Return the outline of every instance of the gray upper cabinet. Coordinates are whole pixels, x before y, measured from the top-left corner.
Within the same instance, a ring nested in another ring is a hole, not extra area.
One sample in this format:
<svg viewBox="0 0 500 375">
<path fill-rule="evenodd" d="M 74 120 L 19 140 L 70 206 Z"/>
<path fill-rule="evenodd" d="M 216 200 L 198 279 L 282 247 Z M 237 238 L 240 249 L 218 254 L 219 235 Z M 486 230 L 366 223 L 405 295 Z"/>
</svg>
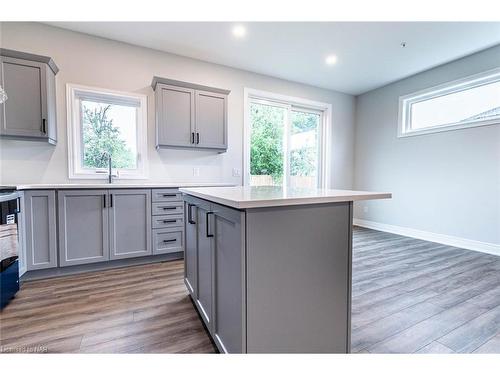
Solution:
<svg viewBox="0 0 500 375">
<path fill-rule="evenodd" d="M 226 108 L 227 102 L 227 95 L 205 91 L 201 91 L 197 90 L 195 95 L 196 99 L 196 143 L 197 147 L 219 149 L 227 149 L 227 112 Z"/>
<path fill-rule="evenodd" d="M 157 145 L 177 147 L 191 147 L 193 143 L 195 131 L 195 95 L 192 89 L 173 86 L 162 84 L 158 84 L 156 91 L 156 101 L 157 115 L 156 119 L 157 123 Z"/>
<path fill-rule="evenodd" d="M 143 189 L 134 190 L 122 189 L 117 189 L 113 190 L 109 190 L 109 231 L 110 259 L 117 259 L 152 255 L 151 242 L 151 191 Z"/>
<path fill-rule="evenodd" d="M 227 151 L 227 97 L 231 91 L 163 78 L 153 77 L 152 87 L 155 91 L 156 115 L 156 147 L 187 148 L 211 150 L 222 152 Z"/>
<path fill-rule="evenodd" d="M 52 144 L 56 144 L 57 140 L 55 79 L 58 69 L 52 60 L 48 57 L 30 54 L 0 48 L 0 81 L 8 96 L 7 101 L 0 106 L 0 136 L 7 138 L 47 141 Z"/>
<path fill-rule="evenodd" d="M 26 266 L 28 271 L 40 269 L 56 267 L 57 263 L 56 219 L 55 190 L 34 190 L 24 192 L 24 211 L 23 222 L 25 230 L 26 260 Z"/>
<path fill-rule="evenodd" d="M 109 195 L 107 190 L 69 190 L 67 191 L 59 191 L 58 195 L 59 233 L 59 253 L 60 266 L 66 266 L 104 261 L 110 259 L 108 240 L 108 213 Z"/>
</svg>

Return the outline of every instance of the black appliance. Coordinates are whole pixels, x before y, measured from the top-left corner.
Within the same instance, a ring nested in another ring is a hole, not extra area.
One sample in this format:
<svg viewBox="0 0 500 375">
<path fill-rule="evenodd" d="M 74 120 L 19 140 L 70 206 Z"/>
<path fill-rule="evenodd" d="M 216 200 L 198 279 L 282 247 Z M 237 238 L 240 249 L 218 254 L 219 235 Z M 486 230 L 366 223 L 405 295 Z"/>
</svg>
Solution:
<svg viewBox="0 0 500 375">
<path fill-rule="evenodd" d="M 19 263 L 18 259 L 20 246 L 18 226 L 18 215 L 20 211 L 20 200 L 18 192 L 14 190 L 4 189 L 0 189 L 0 282 L 0 309 L 4 308 L 19 290 Z"/>
</svg>

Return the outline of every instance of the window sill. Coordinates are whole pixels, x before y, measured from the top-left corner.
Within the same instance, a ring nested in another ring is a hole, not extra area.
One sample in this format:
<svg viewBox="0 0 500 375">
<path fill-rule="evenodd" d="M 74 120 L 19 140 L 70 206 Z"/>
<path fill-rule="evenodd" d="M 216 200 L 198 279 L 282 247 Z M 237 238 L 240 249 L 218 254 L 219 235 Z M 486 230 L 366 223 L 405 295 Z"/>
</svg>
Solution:
<svg viewBox="0 0 500 375">
<path fill-rule="evenodd" d="M 500 119 L 496 118 L 494 119 L 481 121 L 471 122 L 452 124 L 423 129 L 419 130 L 407 131 L 403 133 L 401 132 L 398 133 L 398 138 L 402 138 L 423 135 L 450 131 L 462 129 L 466 129 L 484 126 L 496 125 L 500 125 Z"/>
</svg>

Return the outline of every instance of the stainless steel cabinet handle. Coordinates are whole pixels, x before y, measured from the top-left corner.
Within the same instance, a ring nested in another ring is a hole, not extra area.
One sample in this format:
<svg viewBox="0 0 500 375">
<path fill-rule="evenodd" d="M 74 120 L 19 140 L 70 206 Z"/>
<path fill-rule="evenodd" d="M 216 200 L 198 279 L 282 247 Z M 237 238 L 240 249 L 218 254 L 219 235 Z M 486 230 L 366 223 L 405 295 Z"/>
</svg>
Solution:
<svg viewBox="0 0 500 375">
<path fill-rule="evenodd" d="M 164 194 L 161 196 L 166 197 L 176 197 L 176 194 Z"/>
<path fill-rule="evenodd" d="M 176 207 L 163 207 L 163 210 L 172 210 L 176 209 Z"/>
<path fill-rule="evenodd" d="M 191 143 L 194 144 L 195 142 L 195 134 L 193 131 L 191 134 Z"/>
<path fill-rule="evenodd" d="M 46 134 L 46 120 L 44 117 L 42 120 L 41 132 L 45 134 Z"/>
<path fill-rule="evenodd" d="M 113 206 L 113 194 L 110 194 L 110 208 L 114 207 Z"/>
<path fill-rule="evenodd" d="M 196 144 L 199 144 L 200 142 L 200 133 L 197 132 L 196 135 L 197 135 L 197 139 Z"/>
<path fill-rule="evenodd" d="M 206 213 L 206 236 L 207 238 L 214 237 L 214 234 L 209 234 L 209 215 L 214 214 L 214 212 L 209 211 L 207 212 Z"/>
<path fill-rule="evenodd" d="M 106 207 L 106 194 L 104 194 L 103 197 L 103 205 L 105 209 Z"/>
<path fill-rule="evenodd" d="M 177 221 L 175 220 L 163 220 L 163 223 L 174 223 Z"/>
<path fill-rule="evenodd" d="M 163 240 L 164 243 L 175 242 L 176 242 L 176 239 L 170 239 L 166 240 Z"/>
</svg>

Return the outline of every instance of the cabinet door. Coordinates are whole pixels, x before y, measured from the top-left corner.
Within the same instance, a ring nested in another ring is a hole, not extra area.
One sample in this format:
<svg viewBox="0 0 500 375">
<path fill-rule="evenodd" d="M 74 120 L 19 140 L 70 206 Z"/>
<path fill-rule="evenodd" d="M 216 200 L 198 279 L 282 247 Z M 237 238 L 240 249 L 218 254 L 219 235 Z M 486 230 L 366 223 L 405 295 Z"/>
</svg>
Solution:
<svg viewBox="0 0 500 375">
<path fill-rule="evenodd" d="M 117 259 L 151 255 L 151 191 L 146 189 L 135 190 L 119 189 L 109 190 L 109 229 L 110 259 Z"/>
<path fill-rule="evenodd" d="M 72 190 L 70 191 L 59 191 L 58 196 L 59 231 L 59 250 L 60 266 L 66 266 L 104 261 L 109 260 L 108 225 L 108 213 L 109 195 L 107 190 Z"/>
<path fill-rule="evenodd" d="M 19 136 L 43 138 L 47 138 L 47 93 L 45 88 L 46 80 L 46 65 L 42 63 L 7 57 L 0 57 L 1 67 L 1 84 L 8 96 L 8 100 L 4 104 L 0 105 L 0 119 L 1 123 L 0 134 L 11 136 Z"/>
<path fill-rule="evenodd" d="M 25 240 L 26 250 L 26 265 L 28 271 L 47 268 L 57 267 L 57 248 L 56 233 L 55 190 L 32 190 L 24 192 L 24 205 L 23 222 L 26 236 Z"/>
<path fill-rule="evenodd" d="M 190 89 L 166 85 L 162 84 L 158 84 L 156 90 L 156 103 L 157 137 L 157 146 L 190 147 L 194 147 L 194 90 Z"/>
<path fill-rule="evenodd" d="M 185 203 L 185 245 L 185 283 L 188 290 L 196 301 L 197 295 L 196 279 L 197 267 L 197 224 L 196 220 L 197 216 L 197 208 L 195 204 L 188 200 Z"/>
<path fill-rule="evenodd" d="M 213 265 L 212 240 L 211 228 L 208 228 L 210 212 L 210 204 L 203 202 L 198 205 L 196 212 L 198 247 L 197 278 L 197 303 L 202 317 L 209 331 L 212 332 L 212 320 L 213 315 L 212 304 L 212 296 L 213 274 L 212 269 Z"/>
<path fill-rule="evenodd" d="M 227 149 L 227 113 L 226 109 L 227 103 L 227 95 L 203 91 L 196 91 L 196 147 L 218 149 L 224 150 Z"/>
<path fill-rule="evenodd" d="M 221 351 L 229 353 L 245 353 L 244 320 L 244 270 L 243 266 L 245 245 L 244 240 L 244 212 L 213 204 L 213 223 L 214 239 L 213 243 L 214 259 L 214 274 L 213 301 L 214 321 L 213 325 L 215 342 Z"/>
</svg>

